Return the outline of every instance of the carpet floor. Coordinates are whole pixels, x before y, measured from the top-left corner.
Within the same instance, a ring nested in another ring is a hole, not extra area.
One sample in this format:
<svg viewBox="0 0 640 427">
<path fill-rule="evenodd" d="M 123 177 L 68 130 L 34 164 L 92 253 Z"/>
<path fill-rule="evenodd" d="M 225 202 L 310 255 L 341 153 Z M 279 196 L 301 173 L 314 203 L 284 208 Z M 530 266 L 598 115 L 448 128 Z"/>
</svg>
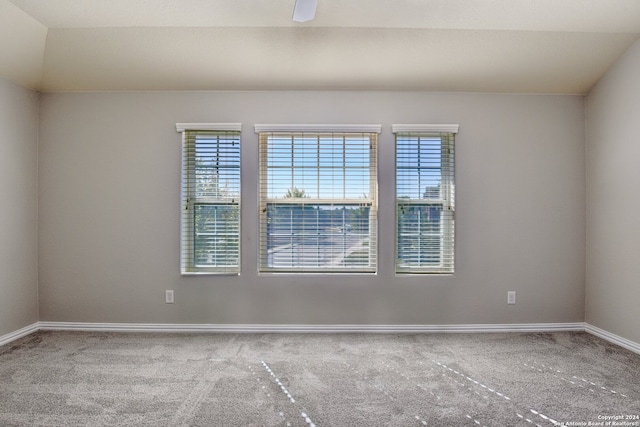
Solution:
<svg viewBox="0 0 640 427">
<path fill-rule="evenodd" d="M 339 426 L 393 426 L 404 427 L 439 426 L 640 426 L 640 356 L 585 333 L 423 334 L 181 334 L 62 332 L 37 332 L 0 348 L 0 426 Z"/>
</svg>

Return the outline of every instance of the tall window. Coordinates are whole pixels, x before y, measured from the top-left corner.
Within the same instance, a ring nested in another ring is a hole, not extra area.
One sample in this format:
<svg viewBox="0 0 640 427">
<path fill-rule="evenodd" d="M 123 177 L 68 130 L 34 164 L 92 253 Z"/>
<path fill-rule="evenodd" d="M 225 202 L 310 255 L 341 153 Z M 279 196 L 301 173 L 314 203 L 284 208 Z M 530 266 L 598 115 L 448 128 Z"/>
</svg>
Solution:
<svg viewBox="0 0 640 427">
<path fill-rule="evenodd" d="M 393 131 L 396 136 L 396 273 L 454 273 L 454 216 L 455 210 L 454 197 L 455 193 L 454 180 L 454 136 L 458 129 L 458 125 L 393 125 Z"/>
<path fill-rule="evenodd" d="M 376 247 L 377 190 L 376 171 L 377 135 L 381 126 L 314 126 L 303 130 L 294 126 L 256 125 L 260 146 L 260 226 L 259 263 L 261 272 L 376 272 Z"/>
<path fill-rule="evenodd" d="M 237 274 L 240 270 L 239 256 L 240 252 L 240 124 L 178 124 L 177 128 L 183 135 L 181 259 L 181 269 L 183 274 L 194 273 L 218 273 Z"/>
</svg>

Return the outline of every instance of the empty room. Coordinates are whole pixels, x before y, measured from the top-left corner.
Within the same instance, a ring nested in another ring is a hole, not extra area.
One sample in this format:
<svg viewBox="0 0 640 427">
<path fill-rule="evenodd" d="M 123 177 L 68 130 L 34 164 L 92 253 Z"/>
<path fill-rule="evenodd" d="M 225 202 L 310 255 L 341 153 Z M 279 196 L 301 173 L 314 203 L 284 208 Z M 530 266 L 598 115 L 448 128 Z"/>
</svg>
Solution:
<svg viewBox="0 0 640 427">
<path fill-rule="evenodd" d="M 629 0 L 0 0 L 0 426 L 587 426 L 640 426 L 640 31 L 640 1 Z"/>
</svg>

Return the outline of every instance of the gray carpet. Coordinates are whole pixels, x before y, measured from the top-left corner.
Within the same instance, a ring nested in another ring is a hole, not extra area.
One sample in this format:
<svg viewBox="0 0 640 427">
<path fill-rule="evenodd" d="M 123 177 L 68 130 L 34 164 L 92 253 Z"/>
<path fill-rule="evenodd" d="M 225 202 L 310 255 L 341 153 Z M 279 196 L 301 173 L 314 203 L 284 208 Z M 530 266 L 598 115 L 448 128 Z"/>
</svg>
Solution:
<svg viewBox="0 0 640 427">
<path fill-rule="evenodd" d="M 498 426 L 609 425 L 640 426 L 640 356 L 585 333 L 493 334 L 150 334 L 67 332 L 38 332 L 0 348 L 0 426 L 410 426 Z"/>
</svg>

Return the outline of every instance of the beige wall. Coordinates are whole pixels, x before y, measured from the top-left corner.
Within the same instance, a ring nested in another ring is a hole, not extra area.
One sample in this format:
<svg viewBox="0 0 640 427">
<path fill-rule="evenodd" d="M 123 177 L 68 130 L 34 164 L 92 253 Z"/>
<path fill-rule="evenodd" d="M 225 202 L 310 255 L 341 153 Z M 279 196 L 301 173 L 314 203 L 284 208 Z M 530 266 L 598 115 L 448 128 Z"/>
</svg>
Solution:
<svg viewBox="0 0 640 427">
<path fill-rule="evenodd" d="M 42 95 L 39 161 L 39 202 L 40 308 L 42 321 L 246 324 L 463 324 L 558 322 L 584 321 L 585 194 L 584 181 L 584 108 L 582 96 L 546 96 L 395 92 L 168 92 L 164 93 L 66 93 Z M 379 179 L 379 272 L 376 276 L 257 275 L 257 136 L 253 131 L 254 123 L 381 123 Z M 394 173 L 392 123 L 459 123 L 460 129 L 457 139 L 457 271 L 453 277 L 395 277 L 393 270 Z M 239 277 L 210 276 L 182 277 L 179 273 L 180 135 L 175 131 L 175 122 L 243 122 L 242 273 Z M 175 305 L 164 304 L 164 289 L 175 289 Z M 506 305 L 507 290 L 518 292 L 517 305 Z"/>
<path fill-rule="evenodd" d="M 37 230 L 37 153 L 38 131 L 38 95 L 0 78 L 0 283 L 0 336 L 13 332 L 38 321 Z"/>
<path fill-rule="evenodd" d="M 587 263 L 586 286 L 586 321 L 590 324 L 636 342 L 640 341 L 640 119 L 640 42 L 636 42 L 603 78 L 587 97 L 586 167 L 587 173 Z"/>
</svg>

